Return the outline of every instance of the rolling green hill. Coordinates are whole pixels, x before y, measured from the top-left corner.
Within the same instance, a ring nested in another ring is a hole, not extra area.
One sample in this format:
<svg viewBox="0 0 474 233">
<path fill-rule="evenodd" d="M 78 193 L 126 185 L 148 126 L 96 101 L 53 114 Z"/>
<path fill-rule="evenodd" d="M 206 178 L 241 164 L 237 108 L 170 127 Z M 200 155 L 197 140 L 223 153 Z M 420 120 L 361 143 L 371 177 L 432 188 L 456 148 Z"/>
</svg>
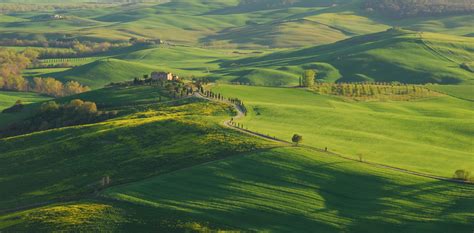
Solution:
<svg viewBox="0 0 474 233">
<path fill-rule="evenodd" d="M 385 232 L 471 232 L 474 228 L 474 41 L 474 5 L 462 0 L 88 0 L 0 0 L 0 46 L 27 53 L 26 57 L 17 56 L 19 67 L 12 66 L 13 52 L 0 56 L 0 89 L 29 91 L 59 88 L 58 83 L 36 84 L 34 77 L 52 77 L 64 83 L 73 80 L 92 89 L 88 92 L 54 99 L 28 92 L 0 91 L 0 233 L 37 232 L 352 232 L 358 233 Z M 166 82 L 132 81 L 153 71 L 171 72 L 182 79 Z M 318 83 L 309 88 L 298 87 L 303 73 L 310 69 L 316 71 Z M 19 99 L 24 105 L 20 112 L 1 113 L 2 109 L 12 106 Z M 29 82 L 27 88 L 19 87 L 20 75 Z M 39 58 L 27 48 L 38 49 Z M 291 143 L 300 134 L 302 141 Z"/>
<path fill-rule="evenodd" d="M 474 206 L 473 187 L 457 185 L 370 167 L 357 162 L 350 162 L 326 155 L 295 148 L 279 148 L 230 158 L 185 169 L 125 185 L 113 187 L 103 191 L 99 200 L 86 200 L 69 203 L 61 203 L 0 216 L 0 229 L 7 231 L 45 230 L 94 231 L 157 231 L 174 232 L 195 231 L 199 232 L 226 231 L 305 232 L 316 230 L 327 232 L 421 232 L 470 231 L 474 216 L 471 210 Z"/>
<path fill-rule="evenodd" d="M 474 85 L 433 85 L 428 87 L 432 89 L 458 98 L 467 100 L 474 101 Z"/>
<path fill-rule="evenodd" d="M 40 95 L 35 93 L 15 92 L 5 91 L 1 91 L 0 94 L 0 111 L 4 109 L 12 106 L 17 100 L 21 100 L 23 104 L 27 104 L 31 103 L 44 101 L 50 99 L 50 97 Z"/>
<path fill-rule="evenodd" d="M 452 15 L 436 17 L 420 17 L 404 19 L 388 19 L 376 14 L 370 14 L 363 10 L 360 1 L 304 1 L 300 4 L 296 4 L 283 7 L 252 7 L 240 5 L 238 0 L 226 1 L 176 0 L 164 3 L 157 2 L 128 4 L 117 6 L 106 5 L 92 9 L 63 9 L 62 13 L 68 18 L 64 20 L 34 20 L 39 15 L 31 12 L 16 13 L 13 18 L 9 15 L 0 15 L 0 32 L 8 38 L 29 38 L 44 37 L 52 39 L 73 36 L 77 38 L 89 40 L 125 41 L 132 37 L 159 38 L 175 44 L 203 45 L 221 48 L 249 47 L 254 48 L 294 47 L 327 44 L 359 35 L 378 32 L 393 26 L 399 26 L 418 31 L 425 31 L 468 36 L 472 34 L 470 27 L 474 21 L 474 15 Z"/>
<path fill-rule="evenodd" d="M 115 59 L 109 59 L 107 58 L 73 68 L 72 69 L 61 72 L 46 74 L 62 81 L 75 80 L 94 89 L 100 88 L 112 82 L 119 82 L 132 80 L 135 77 L 141 77 L 145 74 L 150 74 L 152 71 L 160 69 L 154 66 L 136 63 Z"/>
<path fill-rule="evenodd" d="M 0 209 L 4 210 L 38 203 L 68 199 L 75 199 L 92 195 L 95 190 L 100 189 L 100 179 L 105 176 L 110 176 L 114 184 L 126 183 L 206 162 L 258 149 L 266 145 L 258 140 L 223 128 L 219 124 L 222 119 L 227 118 L 234 112 L 226 104 L 217 104 L 192 98 L 169 102 L 163 96 L 162 103 L 158 102 L 159 91 L 149 86 L 132 88 L 111 88 L 94 91 L 56 101 L 67 101 L 72 98 L 80 98 L 98 103 L 100 111 L 109 110 L 118 111 L 119 117 L 104 122 L 49 130 L 8 138 L 0 139 L 2 167 L 0 173 L 1 196 Z"/>
<path fill-rule="evenodd" d="M 289 141 L 292 135 L 296 133 L 304 136 L 303 144 L 323 148 L 327 147 L 331 151 L 355 158 L 361 156 L 365 160 L 447 177 L 451 177 L 457 169 L 474 170 L 474 161 L 471 155 L 474 150 L 470 139 L 474 133 L 473 122 L 473 102 L 445 96 L 413 101 L 356 102 L 333 96 L 319 95 L 304 89 L 288 88 L 275 88 L 219 85 L 212 90 L 227 96 L 232 96 L 243 100 L 249 112 L 247 116 L 240 121 L 248 129 Z"/>
<path fill-rule="evenodd" d="M 425 83 L 458 84 L 463 83 L 470 84 L 474 83 L 474 73 L 461 68 L 462 63 L 471 61 L 474 57 L 474 39 L 429 33 L 419 33 L 395 29 L 392 29 L 384 32 L 356 37 L 328 45 L 304 48 L 296 50 L 284 51 L 258 57 L 246 58 L 225 63 L 227 79 L 237 78 L 242 70 L 257 69 L 287 69 L 295 66 L 301 68 L 294 71 L 299 71 L 303 68 L 312 68 L 318 70 L 318 67 L 312 67 L 314 62 L 327 63 L 337 69 L 341 76 L 335 81 L 346 82 L 375 81 L 380 82 Z M 328 80 L 328 76 L 324 73 L 317 78 L 324 81 L 334 81 L 334 77 Z M 297 79 L 293 77 L 293 81 L 288 80 L 285 84 L 297 85 Z M 262 81 L 249 79 L 249 83 L 256 84 Z M 272 75 L 265 76 L 271 83 Z M 296 77 L 302 73 L 294 73 Z M 363 81 L 359 77 L 364 77 Z"/>
</svg>

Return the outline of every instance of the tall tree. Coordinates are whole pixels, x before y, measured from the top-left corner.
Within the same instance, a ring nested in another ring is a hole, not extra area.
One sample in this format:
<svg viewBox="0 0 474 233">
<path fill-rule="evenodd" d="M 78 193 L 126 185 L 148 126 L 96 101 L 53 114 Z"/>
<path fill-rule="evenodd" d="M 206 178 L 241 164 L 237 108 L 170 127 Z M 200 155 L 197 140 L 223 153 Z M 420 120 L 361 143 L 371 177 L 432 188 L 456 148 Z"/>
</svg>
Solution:
<svg viewBox="0 0 474 233">
<path fill-rule="evenodd" d="M 302 81 L 304 87 L 311 87 L 313 86 L 315 82 L 316 72 L 313 70 L 305 70 L 303 74 Z"/>
</svg>

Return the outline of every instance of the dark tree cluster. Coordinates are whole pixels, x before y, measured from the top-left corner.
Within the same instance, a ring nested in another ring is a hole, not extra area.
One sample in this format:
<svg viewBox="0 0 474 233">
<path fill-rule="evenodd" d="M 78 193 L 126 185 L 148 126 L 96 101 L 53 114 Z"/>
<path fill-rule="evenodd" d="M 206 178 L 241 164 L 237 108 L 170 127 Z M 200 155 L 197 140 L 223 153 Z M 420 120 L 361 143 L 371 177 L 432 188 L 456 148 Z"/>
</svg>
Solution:
<svg viewBox="0 0 474 233">
<path fill-rule="evenodd" d="M 412 85 L 397 83 L 322 83 L 318 82 L 312 86 L 312 89 L 321 94 L 337 95 L 342 96 L 349 97 L 357 99 L 388 97 L 392 99 L 401 100 L 413 98 L 420 98 L 432 96 L 436 94 L 429 89 L 422 86 L 416 85 Z"/>
<path fill-rule="evenodd" d="M 363 3 L 363 7 L 366 11 L 379 13 L 390 17 L 399 18 L 419 16 L 432 16 L 454 14 L 468 14 L 474 12 L 474 0 L 367 0 Z"/>
<path fill-rule="evenodd" d="M 106 112 L 98 111 L 96 104 L 93 102 L 83 101 L 79 99 L 75 99 L 65 104 L 59 104 L 54 101 L 44 102 L 38 111 L 31 117 L 19 122 L 13 124 L 4 129 L 0 130 L 0 137 L 14 136 L 32 132 L 69 126 L 85 124 L 98 122 L 106 120 L 116 116 L 117 112 L 112 111 L 110 112 Z"/>
</svg>

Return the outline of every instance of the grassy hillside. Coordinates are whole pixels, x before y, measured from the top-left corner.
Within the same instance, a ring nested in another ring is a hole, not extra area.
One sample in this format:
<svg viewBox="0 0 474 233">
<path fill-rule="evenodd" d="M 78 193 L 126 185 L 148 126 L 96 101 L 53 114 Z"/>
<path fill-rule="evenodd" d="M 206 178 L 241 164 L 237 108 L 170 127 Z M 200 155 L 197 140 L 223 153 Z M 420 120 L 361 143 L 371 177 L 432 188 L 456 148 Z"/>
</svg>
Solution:
<svg viewBox="0 0 474 233">
<path fill-rule="evenodd" d="M 399 81 L 405 83 L 434 83 L 451 84 L 474 83 L 474 74 L 466 69 L 461 68 L 461 64 L 471 61 L 474 57 L 474 40 L 470 38 L 428 33 L 418 33 L 395 29 L 379 33 L 356 37 L 329 45 L 319 46 L 295 50 L 285 51 L 258 57 L 247 58 L 226 63 L 225 66 L 228 79 L 236 78 L 243 69 L 284 69 L 288 67 L 312 68 L 312 63 L 316 62 L 329 64 L 337 69 L 341 76 L 337 81 L 344 82 L 370 81 L 385 82 Z M 324 81 L 334 81 L 328 79 L 324 73 L 317 77 Z M 257 83 L 257 81 L 250 80 L 250 83 Z M 264 77 L 270 80 L 273 76 Z M 359 80 L 362 75 L 365 80 Z M 312 69 L 319 70 L 316 66 Z M 299 76 L 302 73 L 294 73 Z M 292 85 L 294 82 L 288 81 Z"/>
<path fill-rule="evenodd" d="M 355 162 L 344 162 L 337 159 L 296 149 L 279 149 L 231 159 L 193 168 L 171 175 L 167 175 L 128 185 L 106 190 L 105 195 L 114 199 L 147 206 L 158 212 L 172 211 L 189 218 L 224 226 L 228 229 L 241 229 L 259 231 L 281 231 L 304 232 L 316 229 L 326 232 L 368 232 L 380 229 L 390 232 L 400 231 L 411 232 L 427 231 L 442 232 L 448 229 L 468 230 L 474 217 L 469 211 L 473 207 L 472 188 L 452 185 L 366 167 Z"/>
<path fill-rule="evenodd" d="M 447 96 L 415 101 L 359 102 L 348 101 L 337 97 L 318 95 L 302 89 L 286 88 L 273 88 L 220 85 L 212 89 L 223 94 L 242 99 L 249 110 L 248 116 L 241 120 L 245 127 L 252 130 L 290 141 L 292 135 L 296 133 L 304 136 L 303 144 L 314 146 L 320 148 L 327 148 L 331 151 L 357 158 L 361 155 L 364 160 L 381 163 L 428 173 L 451 177 L 456 169 L 465 169 L 474 171 L 474 161 L 471 155 L 474 149 L 470 139 L 474 133 L 473 122 L 473 103 Z"/>
<path fill-rule="evenodd" d="M 153 98 L 154 94 L 146 92 L 153 87 L 143 87 L 134 90 L 137 95 L 144 97 L 139 102 L 135 95 L 127 95 L 127 90 L 119 89 L 105 89 L 82 94 L 79 98 L 98 102 L 100 110 L 118 110 L 120 117 L 100 123 L 49 130 L 0 140 L 2 166 L 0 173 L 1 196 L 0 209 L 3 210 L 51 200 L 74 198 L 91 194 L 100 187 L 99 183 L 102 176 L 110 176 L 113 184 L 125 183 L 237 154 L 254 150 L 262 146 L 258 140 L 224 129 L 219 125 L 221 120 L 228 117 L 233 113 L 229 106 L 197 100 L 192 98 L 175 102 L 151 103 L 143 103 L 147 98 Z"/>
<path fill-rule="evenodd" d="M 474 101 L 474 85 L 433 85 L 428 87 L 439 92 L 444 93 L 448 95 L 462 99 L 473 101 Z"/>
<path fill-rule="evenodd" d="M 71 36 L 89 40 L 127 40 L 132 37 L 159 38 L 172 43 L 193 45 L 200 44 L 216 47 L 292 47 L 327 44 L 358 35 L 378 32 L 392 26 L 401 26 L 414 30 L 436 32 L 458 35 L 471 35 L 470 25 L 474 22 L 474 17 L 470 15 L 459 15 L 436 17 L 421 17 L 405 19 L 387 19 L 376 14 L 370 14 L 361 9 L 361 1 L 305 1 L 301 3 L 282 7 L 267 7 L 239 6 L 237 0 L 227 1 L 180 0 L 178 1 L 131 4 L 116 6 L 106 5 L 92 9 L 64 9 L 61 13 L 68 18 L 61 20 L 34 20 L 40 14 L 47 14 L 52 12 L 33 13 L 29 12 L 17 13 L 13 15 L 0 15 L 0 32 L 7 38 L 35 38 L 42 37 L 53 39 Z"/>
<path fill-rule="evenodd" d="M 73 68 L 72 69 L 60 72 L 47 74 L 62 81 L 75 80 L 94 89 L 100 88 L 112 82 L 119 82 L 132 80 L 135 77 L 141 77 L 145 74 L 150 74 L 152 71 L 160 69 L 158 67 L 154 66 L 130 62 L 114 59 L 103 59 L 91 63 Z"/>
<path fill-rule="evenodd" d="M 15 92 L 5 91 L 1 91 L 0 94 L 0 111 L 4 109 L 12 106 L 17 100 L 21 100 L 23 104 L 27 104 L 31 103 L 44 101 L 50 99 L 49 97 L 40 95 L 35 93 Z"/>
<path fill-rule="evenodd" d="M 161 47 L 146 49 L 130 53 L 126 53 L 116 56 L 116 58 L 140 64 L 145 64 L 158 67 L 160 70 L 173 72 L 181 76 L 204 76 L 215 70 L 219 69 L 219 64 L 222 59 L 236 58 L 244 56 L 246 54 L 239 54 L 237 50 L 214 50 L 201 48 L 182 46 L 161 46 Z M 246 53 L 250 53 L 252 51 L 246 51 Z"/>
<path fill-rule="evenodd" d="M 102 192 L 100 200 L 85 200 L 78 202 L 57 204 L 4 215 L 0 217 L 0 228 L 6 232 L 39 229 L 47 231 L 56 230 L 87 231 L 157 231 L 175 232 L 192 231 L 214 231 L 218 230 L 306 232 L 317 229 L 326 232 L 370 232 L 382 230 L 388 232 L 421 232 L 469 231 L 474 217 L 470 210 L 474 208 L 473 187 L 457 185 L 374 168 L 355 162 L 342 161 L 338 158 L 294 148 L 280 148 L 230 158 L 182 170 L 126 185 L 109 188 Z"/>
</svg>

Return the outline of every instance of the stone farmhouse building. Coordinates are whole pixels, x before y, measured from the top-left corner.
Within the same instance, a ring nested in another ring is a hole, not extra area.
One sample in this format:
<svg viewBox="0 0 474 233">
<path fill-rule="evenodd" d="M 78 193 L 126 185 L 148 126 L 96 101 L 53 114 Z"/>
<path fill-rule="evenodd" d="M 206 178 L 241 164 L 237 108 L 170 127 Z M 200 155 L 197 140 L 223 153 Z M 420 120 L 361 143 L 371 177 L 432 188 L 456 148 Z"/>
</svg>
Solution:
<svg viewBox="0 0 474 233">
<path fill-rule="evenodd" d="M 159 81 L 157 80 L 166 81 L 175 81 L 179 80 L 179 77 L 176 75 L 171 74 L 173 73 L 167 72 L 152 72 L 150 77 L 151 77 L 152 80 Z"/>
</svg>

